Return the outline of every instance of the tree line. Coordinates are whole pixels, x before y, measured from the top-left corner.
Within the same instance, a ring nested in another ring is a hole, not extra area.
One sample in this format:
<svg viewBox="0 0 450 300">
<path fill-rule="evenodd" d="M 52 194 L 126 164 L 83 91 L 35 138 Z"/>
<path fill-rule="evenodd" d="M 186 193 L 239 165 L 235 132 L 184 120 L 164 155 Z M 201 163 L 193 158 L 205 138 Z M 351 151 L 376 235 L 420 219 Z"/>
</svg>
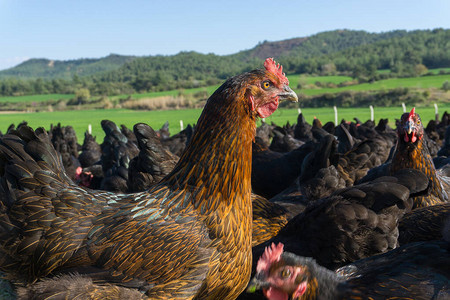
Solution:
<svg viewBox="0 0 450 300">
<path fill-rule="evenodd" d="M 439 68 L 450 67 L 450 30 L 446 29 L 406 31 L 400 30 L 377 34 L 363 31 L 339 30 L 322 33 L 309 37 L 297 47 L 284 49 L 277 59 L 284 67 L 284 72 L 292 74 L 331 75 L 339 74 L 348 75 L 361 81 L 379 80 L 389 77 L 406 77 L 422 75 L 429 68 Z M 125 61 L 122 66 L 110 71 L 104 71 L 85 76 L 73 75 L 70 79 L 54 78 L 20 79 L 13 77 L 0 80 L 0 95 L 6 96 L 55 93 L 65 94 L 74 93 L 80 89 L 88 89 L 91 95 L 113 95 L 201 87 L 219 83 L 231 76 L 261 66 L 263 58 L 256 55 L 258 48 L 264 46 L 264 42 L 254 48 L 231 55 L 222 56 L 192 52 L 182 52 L 176 55 L 140 57 Z M 388 68 L 390 72 L 380 73 L 380 71 Z"/>
</svg>

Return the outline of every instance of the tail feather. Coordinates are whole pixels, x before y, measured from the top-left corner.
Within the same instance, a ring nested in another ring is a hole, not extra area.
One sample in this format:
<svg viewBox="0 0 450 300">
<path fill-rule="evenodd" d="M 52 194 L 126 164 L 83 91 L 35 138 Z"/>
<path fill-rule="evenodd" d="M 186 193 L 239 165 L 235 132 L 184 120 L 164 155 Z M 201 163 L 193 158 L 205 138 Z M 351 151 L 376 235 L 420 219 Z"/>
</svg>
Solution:
<svg viewBox="0 0 450 300">
<path fill-rule="evenodd" d="M 2 138 L 0 145 L 0 157 L 2 169 L 1 170 L 3 175 L 6 164 L 13 165 L 19 161 L 24 162 L 31 162 L 26 166 L 31 167 L 31 165 L 38 164 L 38 168 L 42 168 L 56 173 L 62 179 L 71 183 L 72 181 L 68 178 L 64 172 L 64 168 L 60 154 L 56 151 L 50 141 L 46 132 L 43 128 L 39 128 L 35 131 L 31 128 L 27 126 L 22 126 L 17 130 L 13 131 L 9 134 Z M 36 171 L 34 169 L 29 171 Z"/>
<path fill-rule="evenodd" d="M 51 272 L 66 262 L 82 246 L 88 231 L 91 226 L 93 216 L 99 213 L 105 202 L 100 195 L 95 201 L 90 191 L 76 186 L 65 173 L 60 154 L 56 151 L 51 143 L 45 130 L 41 128 L 35 131 L 27 126 L 21 126 L 16 130 L 12 131 L 0 140 L 0 193 L 1 198 L 0 211 L 0 269 L 6 273 L 9 278 L 32 281 Z"/>
<path fill-rule="evenodd" d="M 46 279 L 27 287 L 20 287 L 18 290 L 18 298 L 21 299 L 118 299 L 144 299 L 144 294 L 135 289 L 127 288 L 109 284 L 99 285 L 94 283 L 90 278 L 75 274 L 73 275 L 68 275 L 58 276 L 51 279 Z"/>
</svg>

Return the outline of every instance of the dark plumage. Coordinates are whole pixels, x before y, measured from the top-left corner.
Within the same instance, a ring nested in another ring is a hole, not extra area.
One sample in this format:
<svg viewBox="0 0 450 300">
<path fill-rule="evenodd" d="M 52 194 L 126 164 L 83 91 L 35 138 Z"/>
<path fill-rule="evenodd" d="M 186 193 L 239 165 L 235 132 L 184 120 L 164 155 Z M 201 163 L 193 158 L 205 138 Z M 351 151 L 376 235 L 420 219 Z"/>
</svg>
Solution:
<svg viewBox="0 0 450 300">
<path fill-rule="evenodd" d="M 179 133 L 167 138 L 161 138 L 161 143 L 170 151 L 174 154 L 174 155 L 179 156 L 183 153 L 187 145 L 190 141 L 193 135 L 194 131 L 193 127 L 189 124 L 188 124 L 186 128 L 180 132 Z"/>
<path fill-rule="evenodd" d="M 89 132 L 86 131 L 84 137 L 84 141 L 82 146 L 80 156 L 79 154 L 78 159 L 82 168 L 86 168 L 91 166 L 97 163 L 100 163 L 101 155 L 101 149 L 100 145 L 96 142 L 96 137 L 92 136 Z"/>
<path fill-rule="evenodd" d="M 267 122 L 262 122 L 261 126 L 257 127 L 256 132 L 256 137 L 257 141 L 259 138 L 259 142 L 258 143 L 265 147 L 263 148 L 268 148 L 270 144 L 270 141 L 273 135 L 272 130 L 274 126 L 272 126 L 266 123 Z"/>
<path fill-rule="evenodd" d="M 448 299 L 450 295 L 450 271 L 448 267 L 450 263 L 449 242 L 441 240 L 428 242 L 412 243 L 386 253 L 357 261 L 339 269 L 335 273 L 318 265 L 313 259 L 299 256 L 284 251 L 281 244 L 271 246 L 258 261 L 257 272 L 246 291 L 253 292 L 262 289 L 267 299 L 319 299 Z M 262 295 L 258 298 L 251 298 L 250 294 L 241 295 L 240 299 L 262 299 Z"/>
<path fill-rule="evenodd" d="M 71 179 L 76 179 L 76 170 L 80 165 L 78 158 L 79 144 L 78 146 L 76 134 L 72 126 L 62 126 L 59 122 L 56 127 L 52 125 L 49 132 L 49 136 L 53 145 L 57 151 L 61 154 L 63 165 L 67 174 L 68 174 Z"/>
<path fill-rule="evenodd" d="M 138 155 L 130 161 L 128 172 L 128 187 L 130 192 L 138 192 L 146 190 L 152 185 L 159 182 L 164 177 L 171 172 L 179 159 L 179 158 L 173 154 L 163 146 L 155 131 L 149 126 L 142 123 L 137 123 L 133 128 L 137 141 L 140 150 Z"/>
<path fill-rule="evenodd" d="M 302 141 L 297 140 L 291 135 L 285 129 L 281 127 L 275 127 L 272 131 L 273 137 L 272 141 L 269 147 L 270 150 L 282 153 L 286 153 L 294 150 L 303 145 Z"/>
<path fill-rule="evenodd" d="M 429 186 L 427 190 L 422 193 L 415 196 L 413 208 L 434 205 L 447 202 L 448 198 L 447 190 L 450 190 L 450 178 L 441 174 L 436 170 L 427 146 L 425 142 L 423 126 L 419 115 L 415 113 L 414 107 L 410 113 L 403 114 L 397 128 L 397 144 L 391 162 L 369 171 L 367 176 L 362 178 L 361 182 L 374 179 L 379 176 L 392 174 L 402 169 L 411 168 L 419 170 L 429 178 Z"/>
<path fill-rule="evenodd" d="M 104 141 L 101 145 L 102 154 L 101 161 L 104 177 L 102 180 L 100 188 L 103 190 L 119 192 L 124 192 L 128 191 L 127 181 L 128 179 L 128 171 L 130 160 L 137 156 L 139 152 L 137 145 L 124 134 L 114 122 L 108 120 L 104 120 L 100 123 L 105 133 Z M 125 131 L 129 136 L 130 134 L 126 130 Z"/>
<path fill-rule="evenodd" d="M 439 151 L 438 150 L 437 155 L 442 156 L 449 157 L 450 155 L 450 126 L 447 126 L 447 128 L 445 132 L 445 135 L 443 144 Z"/>
<path fill-rule="evenodd" d="M 304 158 L 313 150 L 314 146 L 312 143 L 308 143 L 292 151 L 285 153 L 276 152 L 269 149 L 260 138 L 256 137 L 252 150 L 252 188 L 255 193 L 269 199 L 282 191 L 294 182 L 301 173 L 301 168 Z"/>
<path fill-rule="evenodd" d="M 448 197 L 447 190 L 450 190 L 449 178 L 445 176 L 441 176 L 437 173 L 433 163 L 427 146 L 424 142 L 424 132 L 422 123 L 418 114 L 412 109 L 411 113 L 406 113 L 402 115 L 400 126 L 396 129 L 399 137 L 396 151 L 394 154 L 390 167 L 391 173 L 404 168 L 415 168 L 426 174 L 429 178 L 430 187 L 426 194 L 418 196 L 414 199 L 414 208 L 438 204 L 448 201 Z"/>
<path fill-rule="evenodd" d="M 444 203 L 435 205 L 418 208 L 404 215 L 399 222 L 399 243 L 403 245 L 414 242 L 442 239 L 443 237 L 443 233 L 446 222 L 450 223 L 450 203 Z"/>
<path fill-rule="evenodd" d="M 276 236 L 267 242 L 254 248 L 254 258 L 259 257 L 267 244 L 280 242 L 285 245 L 285 249 L 298 255 L 314 257 L 323 266 L 333 268 L 349 263 L 356 260 L 391 250 L 398 246 L 398 220 L 413 206 L 409 199 L 410 193 L 419 193 L 427 187 L 427 178 L 421 173 L 415 170 L 404 170 L 392 177 L 384 177 L 374 181 L 340 190 L 327 197 L 310 203 L 302 213 L 290 220 Z"/>
<path fill-rule="evenodd" d="M 74 299 L 85 300 L 106 299 L 111 300 L 134 299 L 149 299 L 143 293 L 136 289 L 130 288 L 126 288 L 110 284 L 94 284 L 91 278 L 78 275 L 63 275 L 47 279 L 45 279 L 27 287 L 19 287 L 17 292 L 18 296 L 17 299 L 22 300 L 58 299 Z"/>
<path fill-rule="evenodd" d="M 169 124 L 169 123 L 167 120 L 163 125 L 156 133 L 158 137 L 162 140 L 167 139 L 170 137 Z"/>
</svg>

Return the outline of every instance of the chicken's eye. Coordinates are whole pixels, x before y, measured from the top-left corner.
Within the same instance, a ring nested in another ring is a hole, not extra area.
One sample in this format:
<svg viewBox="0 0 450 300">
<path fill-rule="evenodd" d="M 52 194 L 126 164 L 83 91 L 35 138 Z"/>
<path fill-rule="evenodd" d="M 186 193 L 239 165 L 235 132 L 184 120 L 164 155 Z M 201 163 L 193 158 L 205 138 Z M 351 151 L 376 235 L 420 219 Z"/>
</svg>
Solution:
<svg viewBox="0 0 450 300">
<path fill-rule="evenodd" d="M 267 89 L 270 87 L 271 87 L 272 83 L 269 81 L 264 81 L 262 84 L 262 88 L 266 90 Z"/>
<path fill-rule="evenodd" d="M 286 278 L 290 277 L 291 273 L 292 272 L 288 269 L 283 269 L 281 272 L 281 277 Z"/>
</svg>

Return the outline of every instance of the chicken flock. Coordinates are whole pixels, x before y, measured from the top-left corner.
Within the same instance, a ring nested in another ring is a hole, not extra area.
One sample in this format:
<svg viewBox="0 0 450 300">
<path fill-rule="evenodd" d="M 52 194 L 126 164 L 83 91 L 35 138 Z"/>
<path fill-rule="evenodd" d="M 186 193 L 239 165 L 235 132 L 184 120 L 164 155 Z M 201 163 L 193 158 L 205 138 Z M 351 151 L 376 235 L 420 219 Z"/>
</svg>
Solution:
<svg viewBox="0 0 450 300">
<path fill-rule="evenodd" d="M 86 131 L 83 144 L 79 146 L 73 127 L 57 125 L 47 131 L 42 128 L 32 129 L 24 122 L 17 126 L 11 125 L 0 139 L 0 269 L 3 280 L 0 285 L 0 298 L 11 299 L 382 299 L 450 299 L 450 207 L 448 199 L 450 190 L 450 122 L 448 113 L 424 126 L 415 108 L 399 117 L 396 130 L 390 128 L 386 118 L 377 122 L 356 120 L 322 124 L 318 118 L 310 125 L 300 113 L 296 124 L 256 126 L 256 119 L 269 117 L 283 100 L 299 101 L 281 67 L 270 58 L 264 62 L 264 69 L 253 70 L 230 78 L 210 96 L 196 125 L 170 136 L 168 123 L 156 131 L 144 123 L 137 123 L 132 130 L 108 120 L 100 122 L 106 136 L 101 144 Z"/>
</svg>

